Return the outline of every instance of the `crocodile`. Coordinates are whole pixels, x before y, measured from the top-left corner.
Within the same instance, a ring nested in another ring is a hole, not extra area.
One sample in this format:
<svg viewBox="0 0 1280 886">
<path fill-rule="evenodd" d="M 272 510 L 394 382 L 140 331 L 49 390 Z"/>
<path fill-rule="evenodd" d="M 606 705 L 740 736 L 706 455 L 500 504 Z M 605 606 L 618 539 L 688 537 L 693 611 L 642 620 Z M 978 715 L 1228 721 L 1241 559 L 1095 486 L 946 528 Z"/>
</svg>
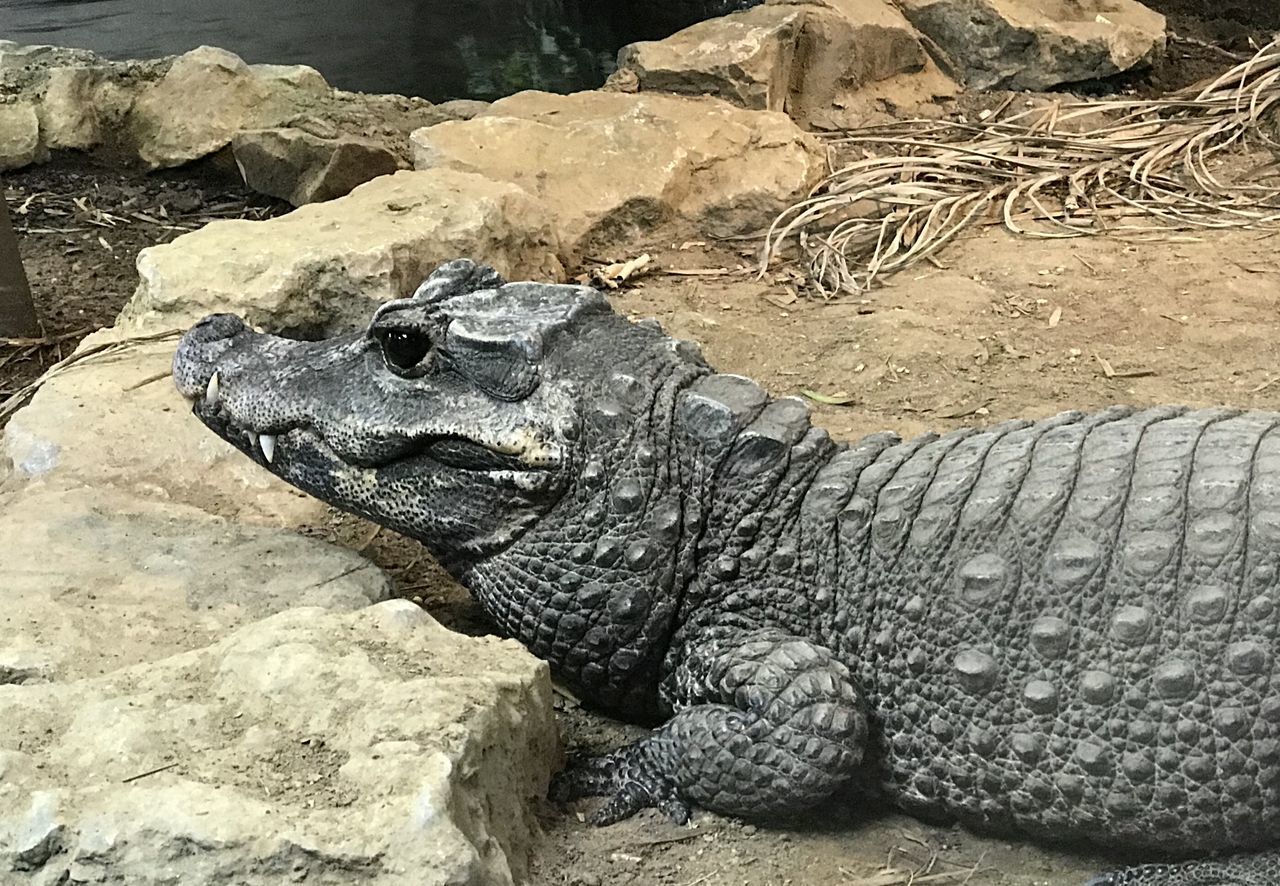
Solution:
<svg viewBox="0 0 1280 886">
<path fill-rule="evenodd" d="M 1128 851 L 1139 864 L 1098 876 L 1095 886 L 1280 884 L 1280 682 L 1275 667 L 1280 611 L 1280 414 L 1230 409 L 1112 407 L 902 439 L 887 432 L 840 444 L 812 423 L 803 399 L 770 396 L 748 378 L 714 371 L 693 343 L 669 338 L 655 321 L 629 321 L 590 287 L 504 280 L 492 268 L 463 259 L 441 265 L 411 296 L 380 305 L 366 329 L 314 342 L 256 332 L 232 314 L 209 315 L 185 333 L 173 360 L 174 379 L 200 421 L 273 474 L 320 499 L 418 540 L 470 591 L 501 631 L 520 640 L 580 697 L 610 715 L 654 726 L 644 738 L 601 757 L 576 756 L 551 784 L 557 801 L 601 797 L 591 820 L 604 825 L 653 807 L 682 822 L 695 809 L 773 822 L 842 794 L 977 830 Z"/>
</svg>

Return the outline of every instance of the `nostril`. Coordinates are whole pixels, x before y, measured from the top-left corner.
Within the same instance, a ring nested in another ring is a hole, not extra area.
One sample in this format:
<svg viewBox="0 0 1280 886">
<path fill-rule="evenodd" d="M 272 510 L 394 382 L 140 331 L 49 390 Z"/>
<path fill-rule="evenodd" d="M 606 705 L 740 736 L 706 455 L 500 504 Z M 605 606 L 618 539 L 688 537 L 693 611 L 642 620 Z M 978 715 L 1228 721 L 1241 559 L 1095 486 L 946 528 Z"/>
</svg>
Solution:
<svg viewBox="0 0 1280 886">
<path fill-rule="evenodd" d="M 229 314 L 214 314 L 201 319 L 183 336 L 177 347 L 173 361 L 173 375 L 176 386 L 189 400 L 205 396 L 216 364 L 233 344 L 235 338 L 249 329 L 239 317 Z"/>
<path fill-rule="evenodd" d="M 209 315 L 197 322 L 187 333 L 185 337 L 197 342 L 204 343 L 215 341 L 219 339 L 232 337 L 246 330 L 247 326 L 241 318 L 235 315 L 223 313 Z"/>
</svg>

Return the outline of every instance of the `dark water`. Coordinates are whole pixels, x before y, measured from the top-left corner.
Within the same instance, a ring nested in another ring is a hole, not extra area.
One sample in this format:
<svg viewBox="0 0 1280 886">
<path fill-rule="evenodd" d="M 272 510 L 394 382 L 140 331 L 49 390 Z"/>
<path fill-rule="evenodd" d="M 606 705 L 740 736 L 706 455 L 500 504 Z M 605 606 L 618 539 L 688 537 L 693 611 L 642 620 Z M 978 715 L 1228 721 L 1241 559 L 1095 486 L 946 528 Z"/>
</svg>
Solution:
<svg viewBox="0 0 1280 886">
<path fill-rule="evenodd" d="M 454 98 L 492 99 L 527 87 L 562 92 L 598 86 L 612 69 L 618 48 L 637 39 L 656 39 L 735 3 L 731 0 L 0 0 L 0 39 L 88 48 L 111 58 L 144 58 L 179 53 L 205 43 L 228 48 L 252 63 L 308 64 L 320 70 L 333 85 L 350 90 L 418 95 L 436 101 Z"/>
</svg>

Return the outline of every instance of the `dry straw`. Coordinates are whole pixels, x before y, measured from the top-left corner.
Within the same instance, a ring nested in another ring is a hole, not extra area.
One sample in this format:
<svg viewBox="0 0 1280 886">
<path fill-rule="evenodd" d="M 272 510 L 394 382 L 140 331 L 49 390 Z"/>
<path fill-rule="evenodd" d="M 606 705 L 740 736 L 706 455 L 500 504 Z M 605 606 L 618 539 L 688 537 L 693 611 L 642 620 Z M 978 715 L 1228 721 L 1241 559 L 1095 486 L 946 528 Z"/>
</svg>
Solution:
<svg viewBox="0 0 1280 886">
<path fill-rule="evenodd" d="M 778 216 L 768 232 L 764 253 L 765 266 L 793 239 L 809 264 L 811 280 L 823 293 L 867 291 L 877 279 L 932 257 L 960 232 L 978 224 L 1001 224 L 1016 234 L 1049 239 L 1103 234 L 1148 238 L 1197 228 L 1260 228 L 1280 226 L 1280 185 L 1264 184 L 1259 170 L 1224 181 L 1210 168 L 1212 159 L 1254 137 L 1276 149 L 1279 145 L 1261 126 L 1280 99 L 1280 39 L 1215 80 L 1155 99 L 1060 102 L 1002 117 L 1009 103 L 980 123 L 912 120 L 827 136 L 838 166 L 806 199 Z"/>
</svg>

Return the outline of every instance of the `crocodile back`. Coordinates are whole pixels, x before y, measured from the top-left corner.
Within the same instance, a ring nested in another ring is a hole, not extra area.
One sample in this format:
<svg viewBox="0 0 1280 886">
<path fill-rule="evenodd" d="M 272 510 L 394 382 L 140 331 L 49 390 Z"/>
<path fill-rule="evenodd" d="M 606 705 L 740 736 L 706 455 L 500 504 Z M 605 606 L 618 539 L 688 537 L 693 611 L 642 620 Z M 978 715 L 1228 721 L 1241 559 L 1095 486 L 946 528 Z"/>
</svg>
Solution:
<svg viewBox="0 0 1280 886">
<path fill-rule="evenodd" d="M 1280 832 L 1280 691 L 1273 670 L 1280 616 L 1280 414 L 1172 408 L 1139 411 L 1117 407 L 1088 415 L 1076 413 L 907 442 L 887 449 L 862 475 L 842 519 L 840 556 L 852 607 L 865 610 L 847 637 L 873 709 L 876 777 L 909 811 L 951 815 L 972 825 L 1139 847 L 1198 850 L 1271 844 Z"/>
</svg>

